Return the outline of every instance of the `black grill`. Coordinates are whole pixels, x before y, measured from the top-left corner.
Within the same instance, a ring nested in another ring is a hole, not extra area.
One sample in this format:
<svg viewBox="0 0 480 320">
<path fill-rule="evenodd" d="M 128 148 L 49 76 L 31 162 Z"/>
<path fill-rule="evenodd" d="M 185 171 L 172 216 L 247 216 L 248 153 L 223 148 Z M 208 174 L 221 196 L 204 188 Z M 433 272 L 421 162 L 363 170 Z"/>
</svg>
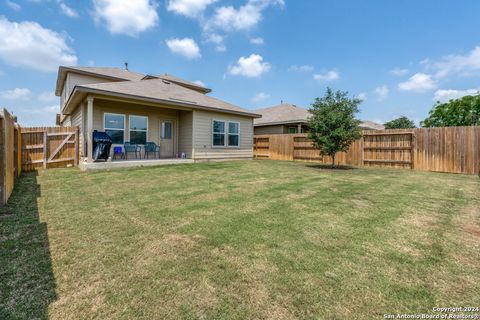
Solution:
<svg viewBox="0 0 480 320">
<path fill-rule="evenodd" d="M 98 161 L 102 160 L 104 161 L 108 160 L 112 143 L 112 140 L 108 134 L 104 132 L 100 132 L 95 130 L 93 133 L 93 159 L 94 161 Z"/>
</svg>

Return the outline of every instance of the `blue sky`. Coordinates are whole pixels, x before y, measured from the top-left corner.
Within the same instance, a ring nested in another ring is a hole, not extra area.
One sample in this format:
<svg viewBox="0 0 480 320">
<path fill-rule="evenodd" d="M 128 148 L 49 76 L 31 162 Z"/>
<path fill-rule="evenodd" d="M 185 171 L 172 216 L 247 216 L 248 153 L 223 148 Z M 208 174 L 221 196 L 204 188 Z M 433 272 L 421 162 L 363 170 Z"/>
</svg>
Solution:
<svg viewBox="0 0 480 320">
<path fill-rule="evenodd" d="M 480 0 L 444 1 L 439 0 L 405 1 L 371 0 L 367 1 L 315 0 L 249 0 L 233 1 L 211 0 L 94 0 L 90 1 L 56 0 L 0 0 L 0 105 L 12 111 L 23 125 L 53 125 L 59 99 L 53 96 L 58 65 L 122 66 L 128 60 L 131 70 L 150 74 L 169 73 L 194 81 L 201 81 L 213 90 L 212 95 L 248 109 L 277 105 L 282 100 L 307 108 L 317 96 L 322 96 L 327 86 L 347 91 L 363 99 L 359 118 L 382 122 L 404 114 L 418 122 L 426 117 L 434 102 L 477 92 L 480 86 Z"/>
</svg>

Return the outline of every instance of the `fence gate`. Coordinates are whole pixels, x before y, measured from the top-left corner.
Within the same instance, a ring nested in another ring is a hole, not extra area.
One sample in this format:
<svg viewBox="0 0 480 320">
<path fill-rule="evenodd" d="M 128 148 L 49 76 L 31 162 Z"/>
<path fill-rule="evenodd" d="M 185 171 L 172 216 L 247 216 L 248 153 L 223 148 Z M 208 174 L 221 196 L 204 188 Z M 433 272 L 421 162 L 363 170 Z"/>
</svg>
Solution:
<svg viewBox="0 0 480 320">
<path fill-rule="evenodd" d="M 21 128 L 22 140 L 22 171 L 30 171 L 42 168 L 47 168 L 64 167 L 70 165 L 78 165 L 78 127 L 34 127 L 32 128 Z"/>
<path fill-rule="evenodd" d="M 389 129 L 389 132 L 369 132 L 363 134 L 363 152 L 362 157 L 364 166 L 375 166 L 386 167 L 407 168 L 414 169 L 415 137 L 414 132 L 395 132 Z"/>
</svg>

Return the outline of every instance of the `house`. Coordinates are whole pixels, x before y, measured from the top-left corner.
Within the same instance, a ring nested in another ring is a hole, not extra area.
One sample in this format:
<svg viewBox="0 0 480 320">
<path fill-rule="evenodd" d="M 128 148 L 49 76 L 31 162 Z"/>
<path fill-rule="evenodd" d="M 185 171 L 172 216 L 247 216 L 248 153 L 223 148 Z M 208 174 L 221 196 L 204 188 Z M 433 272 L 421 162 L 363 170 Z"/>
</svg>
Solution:
<svg viewBox="0 0 480 320">
<path fill-rule="evenodd" d="M 123 146 L 126 141 L 142 146 L 147 142 L 154 142 L 160 146 L 160 158 L 174 159 L 178 154 L 184 153 L 188 159 L 197 160 L 232 159 L 251 159 L 253 155 L 253 120 L 260 115 L 207 95 L 211 90 L 200 85 L 167 74 L 151 76 L 119 68 L 95 67 L 63 67 L 59 68 L 55 94 L 60 97 L 60 107 L 59 126 L 79 126 L 80 158 L 87 163 L 92 162 L 92 134 L 94 130 L 105 131 L 113 140 L 113 147 Z"/>
<path fill-rule="evenodd" d="M 281 104 L 273 107 L 255 110 L 255 112 L 261 115 L 263 117 L 254 119 L 254 135 L 269 134 L 303 133 L 308 132 L 308 126 L 307 124 L 310 114 L 308 110 L 295 105 L 281 102 Z M 362 121 L 360 127 L 365 130 L 383 130 L 385 126 L 369 121 Z"/>
</svg>

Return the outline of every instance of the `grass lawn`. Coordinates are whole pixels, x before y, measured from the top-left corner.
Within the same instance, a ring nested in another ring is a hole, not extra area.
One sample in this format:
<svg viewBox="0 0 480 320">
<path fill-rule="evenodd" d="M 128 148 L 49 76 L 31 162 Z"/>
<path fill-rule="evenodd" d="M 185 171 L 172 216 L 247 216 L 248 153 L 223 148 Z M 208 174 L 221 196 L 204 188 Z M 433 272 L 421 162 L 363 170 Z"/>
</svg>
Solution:
<svg viewBox="0 0 480 320">
<path fill-rule="evenodd" d="M 433 307 L 480 306 L 480 179 L 476 176 L 375 169 L 330 170 L 306 163 L 263 161 L 244 161 L 174 166 L 105 172 L 83 173 L 76 169 L 57 169 L 25 174 L 17 183 L 15 192 L 0 218 L 0 318 L 105 319 L 242 319 L 349 318 L 362 319 L 383 318 L 384 313 L 430 313 Z"/>
</svg>

